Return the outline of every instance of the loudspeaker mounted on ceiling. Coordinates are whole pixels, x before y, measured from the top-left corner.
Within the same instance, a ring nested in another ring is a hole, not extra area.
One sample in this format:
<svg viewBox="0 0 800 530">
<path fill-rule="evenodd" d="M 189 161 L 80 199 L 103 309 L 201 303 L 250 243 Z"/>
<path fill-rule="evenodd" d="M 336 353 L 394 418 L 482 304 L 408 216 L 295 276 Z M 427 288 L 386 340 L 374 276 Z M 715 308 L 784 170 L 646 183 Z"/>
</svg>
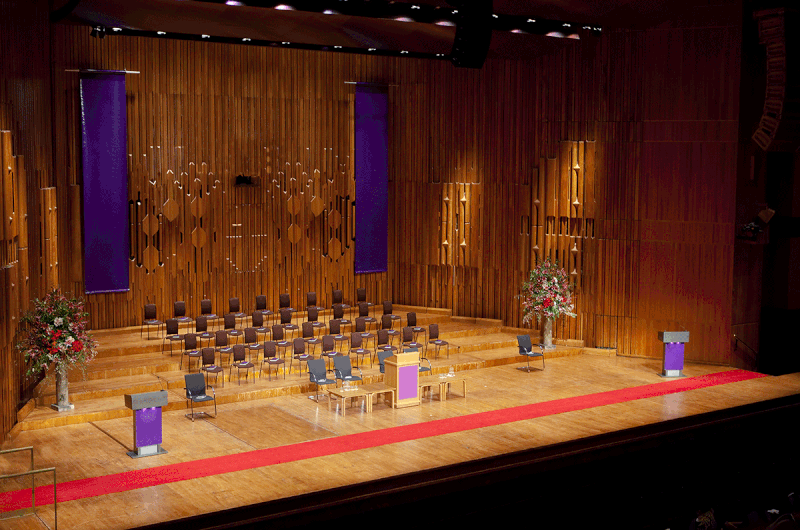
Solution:
<svg viewBox="0 0 800 530">
<path fill-rule="evenodd" d="M 481 69 L 487 56 L 492 34 L 492 17 L 493 11 L 492 0 L 451 0 L 447 2 L 458 10 L 456 21 L 456 32 L 450 56 L 452 62 L 456 67 L 475 68 Z"/>
</svg>

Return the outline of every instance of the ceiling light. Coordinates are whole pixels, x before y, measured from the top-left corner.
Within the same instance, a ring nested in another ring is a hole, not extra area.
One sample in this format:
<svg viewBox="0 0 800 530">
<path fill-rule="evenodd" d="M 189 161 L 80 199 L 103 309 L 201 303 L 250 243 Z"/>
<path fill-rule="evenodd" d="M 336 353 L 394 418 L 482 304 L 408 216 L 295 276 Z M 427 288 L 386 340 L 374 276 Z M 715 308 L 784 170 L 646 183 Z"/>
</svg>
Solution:
<svg viewBox="0 0 800 530">
<path fill-rule="evenodd" d="M 102 39 L 105 37 L 106 31 L 104 27 L 102 26 L 96 26 L 91 29 L 90 34 L 91 37 Z"/>
<path fill-rule="evenodd" d="M 457 25 L 453 22 L 449 20 L 442 20 L 435 22 L 435 25 L 444 26 L 453 26 Z"/>
<path fill-rule="evenodd" d="M 166 32 L 162 31 L 157 31 L 156 33 L 159 35 L 166 35 Z"/>
<path fill-rule="evenodd" d="M 406 22 L 414 22 L 414 20 L 412 18 L 403 16 L 399 16 L 394 18 L 395 21 Z"/>
<path fill-rule="evenodd" d="M 282 43 L 280 44 L 285 45 L 289 45 L 292 43 L 288 41 L 282 41 Z"/>
<path fill-rule="evenodd" d="M 204 34 L 200 36 L 202 37 L 200 38 L 209 39 L 210 37 L 210 35 Z"/>
<path fill-rule="evenodd" d="M 113 27 L 112 29 L 113 31 L 118 32 L 122 31 L 122 28 L 118 27 Z"/>
<path fill-rule="evenodd" d="M 526 22 L 530 23 L 534 23 L 537 21 L 534 19 L 530 18 L 526 20 L 528 21 Z"/>
<path fill-rule="evenodd" d="M 333 15 L 338 14 L 336 11 L 328 9 L 327 9 L 323 11 L 323 14 L 329 15 Z"/>
<path fill-rule="evenodd" d="M 226 5 L 233 6 L 244 6 L 244 3 L 240 1 L 234 0 L 226 0 Z"/>
<path fill-rule="evenodd" d="M 245 42 L 249 42 L 252 40 L 249 38 L 243 38 L 242 41 Z"/>
<path fill-rule="evenodd" d="M 404 54 L 408 54 L 409 52 L 405 50 L 403 50 L 399 53 Z"/>
<path fill-rule="evenodd" d="M 284 4 L 277 4 L 274 9 L 279 10 L 295 10 L 295 8 L 291 6 Z"/>
<path fill-rule="evenodd" d="M 335 45 L 334 48 L 337 49 L 341 49 L 342 47 L 343 46 Z"/>
<path fill-rule="evenodd" d="M 368 51 L 376 51 L 376 48 L 369 48 Z"/>
</svg>

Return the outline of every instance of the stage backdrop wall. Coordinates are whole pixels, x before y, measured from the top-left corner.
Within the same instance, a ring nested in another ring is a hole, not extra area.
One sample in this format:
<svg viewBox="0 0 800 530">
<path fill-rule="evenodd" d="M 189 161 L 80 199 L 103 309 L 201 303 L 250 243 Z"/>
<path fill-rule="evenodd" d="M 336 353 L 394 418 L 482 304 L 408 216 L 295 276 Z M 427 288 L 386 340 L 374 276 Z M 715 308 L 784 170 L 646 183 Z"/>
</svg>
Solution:
<svg viewBox="0 0 800 530">
<path fill-rule="evenodd" d="M 657 330 L 688 329 L 693 337 L 686 350 L 689 359 L 725 363 L 729 350 L 738 88 L 739 21 L 715 20 L 714 27 L 676 27 L 646 31 L 607 31 L 601 38 L 565 42 L 561 51 L 522 62 L 489 60 L 482 70 L 459 70 L 443 62 L 126 37 L 91 39 L 84 28 L 55 27 L 53 77 L 57 95 L 55 160 L 64 207 L 59 208 L 62 252 L 69 248 L 77 258 L 61 265 L 62 284 L 82 291 L 79 231 L 79 119 L 76 77 L 64 73 L 65 68 L 126 69 L 142 72 L 127 77 L 131 236 L 130 293 L 89 296 L 91 318 L 95 328 L 139 325 L 144 303 L 155 302 L 165 318 L 176 300 L 185 300 L 193 314 L 204 296 L 213 299 L 217 313 L 227 311 L 227 298 L 237 295 L 249 311 L 257 294 L 263 294 L 276 306 L 279 293 L 290 292 L 295 307 L 303 306 L 306 291 L 317 291 L 321 305 L 329 306 L 331 289 L 340 287 L 351 300 L 357 287 L 366 287 L 371 301 L 451 308 L 456 315 L 496 318 L 511 326 L 521 326 L 518 287 L 535 261 L 549 255 L 564 263 L 575 282 L 578 318 L 557 322 L 556 338 L 584 341 L 587 346 L 614 347 L 623 355 L 660 356 Z M 389 84 L 389 271 L 355 276 L 353 268 L 354 200 L 352 118 L 355 86 L 344 81 Z M 234 187 L 236 175 L 254 176 L 255 187 Z"/>
</svg>

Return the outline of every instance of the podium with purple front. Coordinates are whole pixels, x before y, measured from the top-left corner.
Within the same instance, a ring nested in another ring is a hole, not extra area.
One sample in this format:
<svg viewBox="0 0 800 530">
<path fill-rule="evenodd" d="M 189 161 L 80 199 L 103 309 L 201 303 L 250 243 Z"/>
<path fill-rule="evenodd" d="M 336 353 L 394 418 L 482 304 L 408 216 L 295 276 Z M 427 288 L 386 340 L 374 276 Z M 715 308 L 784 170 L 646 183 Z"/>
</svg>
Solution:
<svg viewBox="0 0 800 530">
<path fill-rule="evenodd" d="M 385 359 L 385 382 L 386 386 L 394 389 L 393 397 L 393 408 L 399 408 L 413 406 L 418 406 L 420 403 L 419 392 L 419 353 L 416 351 L 411 351 L 396 354 Z"/>
<path fill-rule="evenodd" d="M 662 377 L 684 377 L 682 372 L 684 361 L 684 344 L 689 342 L 689 331 L 660 331 L 658 334 L 658 339 L 664 343 L 664 348 L 662 362 Z"/>
<path fill-rule="evenodd" d="M 167 390 L 159 391 L 125 395 L 125 405 L 134 411 L 133 420 L 133 437 L 135 450 L 127 452 L 130 457 L 135 458 L 167 453 L 161 446 L 162 438 L 162 407 L 168 404 Z"/>
</svg>

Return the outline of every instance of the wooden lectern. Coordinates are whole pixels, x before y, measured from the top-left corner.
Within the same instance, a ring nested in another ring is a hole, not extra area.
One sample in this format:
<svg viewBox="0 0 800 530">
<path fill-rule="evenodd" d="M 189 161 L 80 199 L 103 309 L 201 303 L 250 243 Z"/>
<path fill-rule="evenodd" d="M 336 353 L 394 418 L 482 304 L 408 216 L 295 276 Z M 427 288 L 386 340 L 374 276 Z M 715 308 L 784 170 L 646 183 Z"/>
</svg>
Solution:
<svg viewBox="0 0 800 530">
<path fill-rule="evenodd" d="M 389 357 L 385 360 L 385 385 L 394 389 L 392 406 L 395 408 L 414 406 L 420 405 L 419 390 L 419 352 L 400 353 Z"/>
</svg>

